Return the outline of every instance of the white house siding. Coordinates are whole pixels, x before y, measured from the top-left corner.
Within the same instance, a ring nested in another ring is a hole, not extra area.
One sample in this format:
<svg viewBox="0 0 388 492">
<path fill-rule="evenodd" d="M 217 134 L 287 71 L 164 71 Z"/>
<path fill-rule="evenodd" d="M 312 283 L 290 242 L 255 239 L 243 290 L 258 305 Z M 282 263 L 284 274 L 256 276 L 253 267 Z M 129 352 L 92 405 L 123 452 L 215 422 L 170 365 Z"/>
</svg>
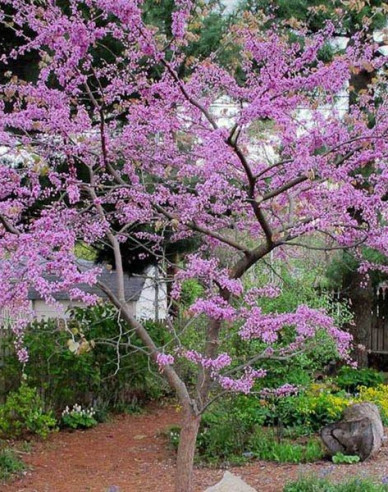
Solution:
<svg viewBox="0 0 388 492">
<path fill-rule="evenodd" d="M 156 321 L 166 319 L 168 313 L 167 298 L 167 287 L 166 283 L 163 279 L 162 274 L 158 271 L 156 267 L 150 267 L 145 274 L 145 282 L 140 297 L 136 303 L 136 310 L 135 315 L 137 319 L 152 319 Z"/>
<path fill-rule="evenodd" d="M 35 318 L 39 321 L 46 319 L 69 319 L 69 311 L 71 308 L 78 307 L 85 308 L 86 306 L 84 302 L 78 301 L 69 301 L 65 300 L 57 301 L 62 307 L 61 311 L 56 307 L 52 305 L 48 304 L 43 300 L 33 300 L 32 303 L 32 307 L 34 311 Z M 131 314 L 135 315 L 136 307 L 136 302 L 128 302 L 128 306 L 130 307 Z"/>
<path fill-rule="evenodd" d="M 35 317 L 39 321 L 51 318 L 58 319 L 67 319 L 69 316 L 69 309 L 73 307 L 83 307 L 86 305 L 81 302 L 62 300 L 57 302 L 61 305 L 62 309 L 58 309 L 58 307 L 48 304 L 43 300 L 33 300 L 31 302 Z"/>
</svg>

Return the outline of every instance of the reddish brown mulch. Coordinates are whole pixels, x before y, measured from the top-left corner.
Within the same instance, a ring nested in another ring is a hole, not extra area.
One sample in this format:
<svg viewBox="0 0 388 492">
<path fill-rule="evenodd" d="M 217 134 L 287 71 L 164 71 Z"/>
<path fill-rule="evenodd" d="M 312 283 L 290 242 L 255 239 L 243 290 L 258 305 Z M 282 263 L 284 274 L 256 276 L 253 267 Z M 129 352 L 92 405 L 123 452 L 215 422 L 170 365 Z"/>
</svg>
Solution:
<svg viewBox="0 0 388 492">
<path fill-rule="evenodd" d="M 166 444 L 166 439 L 162 433 L 171 425 L 180 423 L 180 415 L 173 406 L 161 407 L 153 405 L 145 413 L 138 415 L 126 415 L 115 417 L 113 421 L 102 424 L 91 430 L 71 433 L 63 432 L 53 435 L 45 442 L 36 444 L 32 453 L 25 456 L 25 462 L 32 468 L 23 477 L 7 485 L 0 486 L 2 492 L 105 492 L 114 486 L 121 492 L 172 492 L 174 477 L 174 454 Z M 240 476 L 248 483 L 260 492 L 281 492 L 285 483 L 297 477 L 301 473 L 310 473 L 316 475 L 328 474 L 335 479 L 343 479 L 347 476 L 364 475 L 380 479 L 388 474 L 388 447 L 384 446 L 377 458 L 363 464 L 334 466 L 329 462 L 322 462 L 311 465 L 295 465 L 255 462 L 243 467 L 233 468 L 229 470 Z M 201 468 L 195 471 L 196 492 L 202 492 L 207 487 L 217 482 L 222 476 L 224 470 L 218 470 Z"/>
</svg>

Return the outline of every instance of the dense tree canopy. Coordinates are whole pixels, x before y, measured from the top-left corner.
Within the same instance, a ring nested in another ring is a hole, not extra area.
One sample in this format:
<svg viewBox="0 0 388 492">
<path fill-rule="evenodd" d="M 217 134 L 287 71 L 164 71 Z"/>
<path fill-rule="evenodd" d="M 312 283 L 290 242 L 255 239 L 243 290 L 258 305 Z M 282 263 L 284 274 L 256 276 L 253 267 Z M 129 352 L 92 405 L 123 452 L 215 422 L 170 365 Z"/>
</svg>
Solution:
<svg viewBox="0 0 388 492">
<path fill-rule="evenodd" d="M 21 43 L 1 58 L 6 73 L 8 62 L 32 52 L 39 54 L 38 77 L 31 83 L 8 72 L 1 88 L 0 140 L 4 157 L 0 167 L 0 306 L 20 316 L 13 327 L 19 338 L 19 358 L 26 360 L 28 355 L 22 346 L 23 328 L 29 317 L 28 291 L 32 286 L 50 303 L 56 291 L 67 289 L 73 297 L 92 303 L 97 300 L 79 289 L 79 283 L 98 283 L 131 328 L 137 333 L 150 355 L 177 394 L 186 414 L 178 457 L 177 490 L 190 491 L 190 473 L 200 416 L 218 390 L 248 392 L 258 383 L 264 391 L 266 371 L 260 366 L 263 359 L 292 357 L 312 344 L 317 331 L 324 331 L 335 343 L 340 356 L 347 359 L 352 337 L 338 329 L 327 314 L 301 305 L 293 313 L 263 313 L 257 304 L 259 298 L 278 294 L 274 286 L 262 285 L 246 289 L 244 273 L 271 252 L 285 258 L 295 246 L 311 245 L 305 238 L 326 238 L 314 247 L 348 249 L 366 245 L 386 255 L 388 250 L 387 206 L 383 199 L 388 185 L 388 103 L 384 97 L 377 106 L 373 100 L 384 85 L 385 74 L 376 75 L 372 85 L 347 112 L 337 104 L 339 92 L 345 90 L 351 74 L 366 67 L 376 70 L 384 65 L 384 59 L 374 57 L 376 46 L 359 44 L 357 36 L 344 52 L 327 62 L 317 55 L 335 30 L 330 24 L 301 43 L 291 43 L 286 33 L 263 29 L 258 19 L 247 13 L 233 29 L 233 41 L 240 51 L 238 78 L 234 66 L 218 63 L 216 56 L 189 58 L 191 42 L 198 42 L 188 24 L 202 13 L 193 1 L 176 0 L 171 16 L 171 34 L 146 21 L 141 0 L 95 0 L 71 1 L 65 10 L 54 1 L 33 3 L 22 0 L 2 0 L 2 22 L 11 22 L 6 9 L 14 8 L 12 22 Z M 202 284 L 204 293 L 188 308 L 191 320 L 206 319 L 200 342 L 196 347 L 183 345 L 182 332 L 172 330 L 173 340 L 165 347 L 157 347 L 144 325 L 131 314 L 124 296 L 123 251 L 139 241 L 157 255 L 167 237 L 169 242 L 200 239 L 200 247 L 175 266 L 173 296 L 179 302 L 182 283 L 191 278 Z M 117 296 L 98 280 L 98 268 L 86 271 L 78 264 L 75 248 L 80 242 L 99 249 L 110 246 L 118 275 Z M 259 341 L 257 353 L 247 361 L 219 351 L 220 334 L 237 325 L 240 337 L 249 344 Z M 195 387 L 186 384 L 176 367 L 181 358 L 190 363 L 197 378 Z M 373 160 L 366 187 L 362 168 Z M 274 391 L 280 395 L 296 390 L 288 384 Z M 107 57 L 96 57 L 96 49 L 108 52 Z"/>
<path fill-rule="evenodd" d="M 311 31 L 315 32 L 321 29 L 324 24 L 329 20 L 335 23 L 337 27 L 336 33 L 343 35 L 351 35 L 365 28 L 380 29 L 386 26 L 388 10 L 385 0 L 351 0 L 347 1 L 339 0 L 272 0 L 268 1 L 264 0 L 243 0 L 240 4 L 241 10 L 248 10 L 252 12 L 274 16 L 274 20 L 290 27 L 295 27 L 295 23 L 301 22 L 308 26 Z"/>
</svg>

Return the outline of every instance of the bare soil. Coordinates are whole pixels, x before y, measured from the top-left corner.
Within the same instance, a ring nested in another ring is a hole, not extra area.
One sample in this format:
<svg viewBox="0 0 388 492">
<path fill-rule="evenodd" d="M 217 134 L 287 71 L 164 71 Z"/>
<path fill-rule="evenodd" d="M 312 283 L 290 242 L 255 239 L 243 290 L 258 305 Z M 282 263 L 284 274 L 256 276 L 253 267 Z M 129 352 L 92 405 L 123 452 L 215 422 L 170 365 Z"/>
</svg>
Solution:
<svg viewBox="0 0 388 492">
<path fill-rule="evenodd" d="M 162 433 L 172 425 L 180 423 L 180 414 L 174 406 L 165 407 L 154 404 L 143 413 L 138 415 L 122 415 L 91 430 L 72 432 L 62 432 L 52 435 L 47 441 L 35 443 L 32 452 L 22 457 L 30 469 L 22 477 L 6 485 L 0 485 L 0 492 L 173 492 L 175 464 L 175 453 L 167 446 L 167 437 Z M 259 492 L 281 492 L 285 483 L 306 473 L 322 476 L 328 475 L 335 480 L 342 480 L 346 477 L 369 476 L 381 481 L 388 473 L 388 446 L 384 446 L 379 454 L 375 459 L 356 465 L 334 465 L 328 461 L 305 465 L 280 464 L 258 461 L 253 462 L 248 465 L 228 469 L 233 473 L 240 476 Z M 221 479 L 224 470 L 204 468 L 196 468 L 195 473 L 195 491 L 201 492 Z"/>
</svg>

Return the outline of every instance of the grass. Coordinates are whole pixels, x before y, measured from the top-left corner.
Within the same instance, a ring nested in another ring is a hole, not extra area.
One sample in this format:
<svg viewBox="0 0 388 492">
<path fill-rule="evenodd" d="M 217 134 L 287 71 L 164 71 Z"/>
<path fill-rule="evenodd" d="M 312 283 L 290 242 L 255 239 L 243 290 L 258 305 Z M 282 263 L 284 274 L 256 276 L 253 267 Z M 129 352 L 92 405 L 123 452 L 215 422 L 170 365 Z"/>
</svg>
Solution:
<svg viewBox="0 0 388 492">
<path fill-rule="evenodd" d="M 295 442 L 288 439 L 283 439 L 279 442 L 273 433 L 265 432 L 258 432 L 251 438 L 249 447 L 255 457 L 262 460 L 279 462 L 280 463 L 305 463 L 317 461 L 323 458 L 325 454 L 321 443 L 319 439 L 314 436 L 299 442 Z"/>
<path fill-rule="evenodd" d="M 335 483 L 324 478 L 308 477 L 300 477 L 296 482 L 291 482 L 284 487 L 283 492 L 388 492 L 388 485 L 381 483 L 379 484 L 367 478 L 353 478 L 345 482 Z"/>
<path fill-rule="evenodd" d="M 0 451 L 0 480 L 3 481 L 9 480 L 12 476 L 21 472 L 25 469 L 25 465 L 20 459 L 15 452 L 15 451 L 10 448 L 5 448 Z"/>
</svg>

